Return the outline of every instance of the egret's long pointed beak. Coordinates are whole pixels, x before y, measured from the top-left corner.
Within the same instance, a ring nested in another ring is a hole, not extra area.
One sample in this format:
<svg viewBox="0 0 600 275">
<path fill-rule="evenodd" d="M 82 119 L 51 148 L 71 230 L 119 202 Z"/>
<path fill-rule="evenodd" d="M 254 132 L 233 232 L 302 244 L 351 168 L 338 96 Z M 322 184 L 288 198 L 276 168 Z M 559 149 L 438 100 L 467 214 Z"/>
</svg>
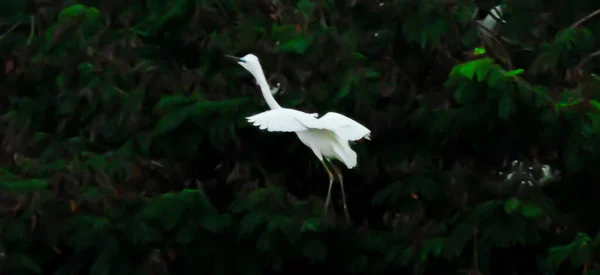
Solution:
<svg viewBox="0 0 600 275">
<path fill-rule="evenodd" d="M 230 55 L 225 55 L 225 57 L 229 58 L 237 62 L 243 62 L 242 58 L 240 57 L 238 57 Z"/>
</svg>

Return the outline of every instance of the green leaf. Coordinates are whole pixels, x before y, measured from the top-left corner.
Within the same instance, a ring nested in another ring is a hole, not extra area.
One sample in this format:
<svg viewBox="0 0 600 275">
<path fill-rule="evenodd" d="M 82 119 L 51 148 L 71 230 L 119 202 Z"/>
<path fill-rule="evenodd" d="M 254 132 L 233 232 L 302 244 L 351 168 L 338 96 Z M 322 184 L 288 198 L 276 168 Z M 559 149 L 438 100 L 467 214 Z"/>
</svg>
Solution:
<svg viewBox="0 0 600 275">
<path fill-rule="evenodd" d="M 258 188 L 254 190 L 248 195 L 248 200 L 254 204 L 259 204 L 264 201 L 268 199 L 270 195 L 272 190 L 268 188 Z"/>
<path fill-rule="evenodd" d="M 74 4 L 62 10 L 59 15 L 59 19 L 63 19 L 73 17 L 81 16 L 86 13 L 85 12 L 87 8 L 84 5 L 80 4 Z"/>
<path fill-rule="evenodd" d="M 486 80 L 487 78 L 487 77 L 491 71 L 496 71 L 493 69 L 498 69 L 491 66 L 487 66 L 487 64 L 484 66 L 482 66 L 478 68 L 475 72 L 478 81 L 482 82 Z"/>
<path fill-rule="evenodd" d="M 396 184 L 391 184 L 376 193 L 375 196 L 373 196 L 371 204 L 375 206 L 381 205 L 385 203 L 387 200 L 392 199 L 392 203 L 396 203 L 395 202 L 393 194 L 397 193 L 398 189 Z"/>
<path fill-rule="evenodd" d="M 183 212 L 182 214 L 182 209 L 180 208 L 176 205 L 172 205 L 169 210 L 165 209 L 169 212 L 165 212 L 162 216 L 163 226 L 164 230 L 168 231 L 174 229 L 177 225 L 181 219 Z"/>
<path fill-rule="evenodd" d="M 591 98 L 590 103 L 595 109 L 600 110 L 600 102 L 596 100 L 592 99 Z"/>
<path fill-rule="evenodd" d="M 475 56 L 480 55 L 486 54 L 484 53 L 486 52 L 485 48 L 475 48 L 473 53 Z"/>
<path fill-rule="evenodd" d="M 571 252 L 571 247 L 569 246 L 554 246 L 550 248 L 546 262 L 547 267 L 556 268 L 563 262 L 568 258 Z"/>
<path fill-rule="evenodd" d="M 436 257 L 440 255 L 443 247 L 443 239 L 441 238 L 434 238 L 432 239 L 426 240 L 420 252 L 420 260 L 422 261 L 426 261 L 429 255 L 430 254 Z"/>
<path fill-rule="evenodd" d="M 503 88 L 502 84 L 506 83 L 509 79 L 504 71 L 500 69 L 496 68 L 489 71 L 486 77 L 487 83 L 490 87 L 494 87 L 500 89 L 498 90 L 502 90 Z"/>
<path fill-rule="evenodd" d="M 350 93 L 352 85 L 356 82 L 356 76 L 354 75 L 354 71 L 353 69 L 349 69 L 344 77 L 340 90 L 336 96 L 336 99 L 340 99 L 345 97 Z"/>
<path fill-rule="evenodd" d="M 230 227 L 233 221 L 232 216 L 227 214 L 209 214 L 203 216 L 200 222 L 201 226 L 205 229 L 213 233 L 217 233 L 225 229 Z"/>
<path fill-rule="evenodd" d="M 582 246 L 584 246 L 592 244 L 593 240 L 587 233 L 582 232 L 578 232 L 575 237 L 575 238 L 572 243 L 573 245 L 581 247 Z"/>
<path fill-rule="evenodd" d="M 279 254 L 277 254 L 271 258 L 272 267 L 276 272 L 277 273 L 281 272 L 284 263 L 283 259 L 283 256 Z"/>
<path fill-rule="evenodd" d="M 230 204 L 229 209 L 233 212 L 231 213 L 237 214 L 247 210 L 251 209 L 252 205 L 251 201 L 245 198 L 240 198 L 242 199 L 237 199 Z"/>
<path fill-rule="evenodd" d="M 264 224 L 267 219 L 267 218 L 266 214 L 260 211 L 253 211 L 244 216 L 240 222 L 241 231 L 240 229 L 239 234 L 241 236 L 245 235 L 249 235 L 254 232 L 255 228 L 256 229 L 263 224 Z"/>
<path fill-rule="evenodd" d="M 455 66 L 451 72 L 451 75 L 459 74 L 465 78 L 473 80 L 474 76 L 477 74 L 479 81 L 484 80 L 485 76 L 490 69 L 493 63 L 493 59 L 489 58 L 482 58 Z"/>
<path fill-rule="evenodd" d="M 516 76 L 525 72 L 524 71 L 523 69 L 516 69 L 518 70 L 514 70 L 506 72 L 505 75 L 508 77 Z"/>
<path fill-rule="evenodd" d="M 191 209 L 200 209 L 209 208 L 210 206 L 204 195 L 200 190 L 196 189 L 189 188 L 185 188 L 175 195 L 178 199 L 186 203 L 186 206 Z"/>
<path fill-rule="evenodd" d="M 163 116 L 158 122 L 155 128 L 155 133 L 158 135 L 162 135 L 167 133 L 179 127 L 188 117 L 191 113 L 190 107 L 187 108 L 183 108 L 176 110 L 170 112 Z"/>
<path fill-rule="evenodd" d="M 373 69 L 366 69 L 364 73 L 364 77 L 368 79 L 376 78 L 380 77 L 380 73 Z"/>
<path fill-rule="evenodd" d="M 511 213 L 517 209 L 520 205 L 521 204 L 519 200 L 518 199 L 513 197 L 513 198 L 508 199 L 505 203 L 504 208 L 505 212 L 510 214 Z"/>
<path fill-rule="evenodd" d="M 12 181 L 4 182 L 0 182 L 0 191 L 2 189 L 16 192 L 21 193 L 30 193 L 38 191 L 46 190 L 48 187 L 48 182 L 38 179 L 29 179 L 31 180 Z"/>
<path fill-rule="evenodd" d="M 394 245 L 388 249 L 385 255 L 385 261 L 391 263 L 392 263 L 396 262 L 398 258 L 402 251 L 403 247 L 404 246 L 398 245 Z"/>
<path fill-rule="evenodd" d="M 94 186 L 88 186 L 84 188 L 84 189 L 81 196 L 86 200 L 92 201 L 96 201 L 102 198 L 100 194 L 99 188 Z"/>
<path fill-rule="evenodd" d="M 313 11 L 316 6 L 316 4 L 311 1 L 307 0 L 300 0 L 296 5 L 296 6 L 301 13 L 306 17 L 311 15 Z"/>
<path fill-rule="evenodd" d="M 463 81 L 459 83 L 455 89 L 454 96 L 457 102 L 462 104 L 466 102 L 465 98 L 472 98 L 467 96 L 473 94 L 473 93 L 468 87 L 470 82 L 465 82 Z"/>
<path fill-rule="evenodd" d="M 415 250 L 416 250 L 414 245 L 412 245 L 408 247 L 405 247 L 402 251 L 400 255 L 400 260 L 404 262 L 409 262 L 413 259 L 415 254 Z"/>
<path fill-rule="evenodd" d="M 2 235 L 3 239 L 15 242 L 19 242 L 24 241 L 26 235 L 29 231 L 28 227 L 22 222 L 18 220 L 12 220 L 14 221 L 6 222 L 4 226 L 3 237 Z"/>
<path fill-rule="evenodd" d="M 283 25 L 273 24 L 271 28 L 271 33 L 270 38 L 276 41 L 286 41 L 290 40 L 294 38 L 294 34 L 296 34 L 296 26 L 295 24 Z"/>
<path fill-rule="evenodd" d="M 267 230 L 268 232 L 272 232 L 279 229 L 284 230 L 292 223 L 291 218 L 287 216 L 280 215 L 278 216 L 272 217 L 269 221 L 267 226 Z"/>
<path fill-rule="evenodd" d="M 84 16 L 88 18 L 89 19 L 93 19 L 97 18 L 100 13 L 101 12 L 97 9 L 92 7 L 87 7 L 83 5 L 79 4 L 74 4 L 62 10 L 59 15 L 59 20 L 70 20 L 71 18 Z"/>
<path fill-rule="evenodd" d="M 8 262 L 11 262 L 17 264 L 17 265 L 37 274 L 42 274 L 42 268 L 29 256 L 25 254 L 21 253 L 17 253 L 13 255 L 12 256 L 9 252 L 8 256 L 9 254 Z"/>
<path fill-rule="evenodd" d="M 257 251 L 262 252 L 267 252 L 271 250 L 272 248 L 273 242 L 272 242 L 270 233 L 266 232 L 263 232 L 257 241 L 256 247 Z"/>
<path fill-rule="evenodd" d="M 324 260 L 327 256 L 328 252 L 327 246 L 320 240 L 308 239 L 300 243 L 301 248 L 300 248 L 302 255 L 309 259 L 313 263 Z"/>
<path fill-rule="evenodd" d="M 421 175 L 423 176 L 413 176 L 408 180 L 416 186 L 416 191 L 421 194 L 425 198 L 428 200 L 435 200 L 441 195 L 440 188 L 435 179 L 429 176 Z"/>
<path fill-rule="evenodd" d="M 505 91 L 502 94 L 502 95 L 498 104 L 498 114 L 500 118 L 504 120 L 508 120 L 509 117 L 514 110 L 515 104 L 512 97 L 509 92 Z"/>
<path fill-rule="evenodd" d="M 177 232 L 175 236 L 175 241 L 180 244 L 183 245 L 187 245 L 191 243 L 194 239 L 194 236 L 197 232 L 196 228 L 192 226 L 187 226 L 177 231 Z"/>
<path fill-rule="evenodd" d="M 82 75 L 89 75 L 94 73 L 95 71 L 94 66 L 92 63 L 88 62 L 81 62 L 77 67 L 79 71 Z"/>
<path fill-rule="evenodd" d="M 352 59 L 354 59 L 358 61 L 366 60 L 366 56 L 359 52 L 355 52 L 357 51 L 351 53 L 353 54 L 350 55 Z"/>
<path fill-rule="evenodd" d="M 315 218 L 307 218 L 303 223 L 301 229 L 302 232 L 310 232 L 310 231 L 314 232 L 319 231 L 320 220 Z"/>
<path fill-rule="evenodd" d="M 532 204 L 526 204 L 522 206 L 521 213 L 526 217 L 530 218 L 534 218 L 542 214 L 543 213 L 541 209 L 537 206 Z"/>
<path fill-rule="evenodd" d="M 195 101 L 196 99 L 192 97 L 188 97 L 180 95 L 171 95 L 169 96 L 165 96 L 160 99 L 155 108 L 160 109 L 170 110 L 180 108 L 185 106 Z"/>
<path fill-rule="evenodd" d="M 112 257 L 112 253 L 102 253 L 96 259 L 90 268 L 89 274 L 92 275 L 108 275 L 110 272 L 110 261 Z"/>
<path fill-rule="evenodd" d="M 310 46 L 314 38 L 310 37 L 299 36 L 277 47 L 280 52 L 287 53 L 291 53 L 304 54 L 306 51 Z"/>
</svg>

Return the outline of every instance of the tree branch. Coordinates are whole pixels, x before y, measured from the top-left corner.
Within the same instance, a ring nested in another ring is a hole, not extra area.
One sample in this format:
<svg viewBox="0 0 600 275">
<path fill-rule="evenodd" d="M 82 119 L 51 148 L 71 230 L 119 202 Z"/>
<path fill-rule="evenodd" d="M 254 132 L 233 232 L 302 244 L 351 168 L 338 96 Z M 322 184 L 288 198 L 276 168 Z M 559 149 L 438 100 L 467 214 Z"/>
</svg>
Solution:
<svg viewBox="0 0 600 275">
<path fill-rule="evenodd" d="M 592 59 L 600 55 L 600 50 L 598 50 L 594 52 L 587 56 L 578 63 L 577 68 L 579 69 L 587 63 Z"/>
<path fill-rule="evenodd" d="M 582 24 L 586 21 L 590 19 L 599 14 L 600 14 L 600 9 L 598 9 L 585 17 L 574 23 L 571 27 L 571 28 L 575 28 Z"/>
</svg>

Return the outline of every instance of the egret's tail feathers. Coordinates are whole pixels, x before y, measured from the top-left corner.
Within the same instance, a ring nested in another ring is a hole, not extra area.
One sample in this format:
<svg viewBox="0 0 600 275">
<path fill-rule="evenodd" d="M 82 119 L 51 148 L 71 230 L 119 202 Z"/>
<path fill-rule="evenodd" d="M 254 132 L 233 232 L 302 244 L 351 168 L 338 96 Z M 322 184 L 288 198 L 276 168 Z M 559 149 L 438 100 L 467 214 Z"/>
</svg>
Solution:
<svg viewBox="0 0 600 275">
<path fill-rule="evenodd" d="M 352 149 L 349 145 L 348 142 L 339 142 L 339 141 L 333 144 L 333 150 L 336 154 L 338 158 L 338 160 L 342 161 L 347 167 L 349 169 L 350 169 L 354 168 L 357 164 L 357 155 Z"/>
</svg>

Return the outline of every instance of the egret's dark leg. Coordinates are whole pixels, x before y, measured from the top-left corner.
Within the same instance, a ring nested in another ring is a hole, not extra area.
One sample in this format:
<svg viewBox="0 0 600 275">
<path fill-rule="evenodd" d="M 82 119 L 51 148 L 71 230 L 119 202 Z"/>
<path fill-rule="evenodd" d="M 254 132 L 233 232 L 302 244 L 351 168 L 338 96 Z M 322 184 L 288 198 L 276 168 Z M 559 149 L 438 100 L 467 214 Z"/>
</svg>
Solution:
<svg viewBox="0 0 600 275">
<path fill-rule="evenodd" d="M 347 205 L 346 200 L 345 192 L 343 182 L 343 177 L 341 172 L 332 162 L 328 160 L 330 164 L 334 170 L 337 176 L 340 183 L 342 193 L 342 197 L 343 207 L 347 223 L 349 224 L 352 222 L 351 221 Z"/>
<path fill-rule="evenodd" d="M 334 178 L 333 174 L 327 166 L 324 160 L 321 159 L 321 162 L 325 168 L 328 174 L 330 180 L 329 183 L 328 191 L 326 199 L 324 206 L 324 214 L 326 217 L 327 213 L 327 212 L 331 198 L 331 194 L 332 186 Z"/>
</svg>

